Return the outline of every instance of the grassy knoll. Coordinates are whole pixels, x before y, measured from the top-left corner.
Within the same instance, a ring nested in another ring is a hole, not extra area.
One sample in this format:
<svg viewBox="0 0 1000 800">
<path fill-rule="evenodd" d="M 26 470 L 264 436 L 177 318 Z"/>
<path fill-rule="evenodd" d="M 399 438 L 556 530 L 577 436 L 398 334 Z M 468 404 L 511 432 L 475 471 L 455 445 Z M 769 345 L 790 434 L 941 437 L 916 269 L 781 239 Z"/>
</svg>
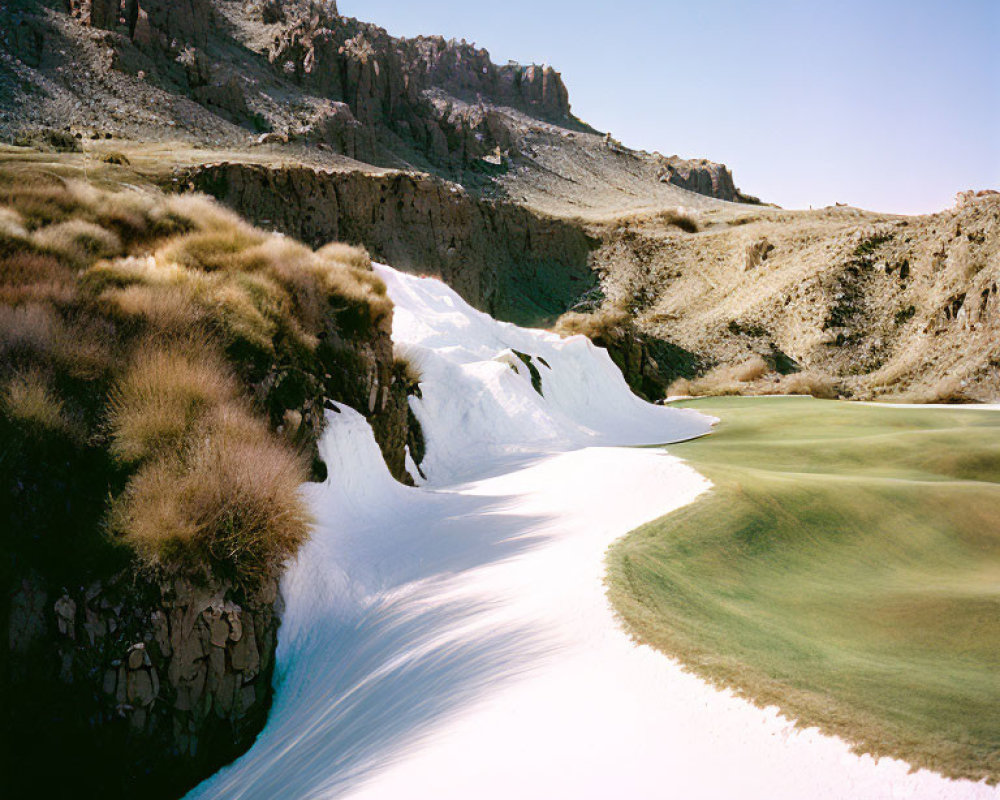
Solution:
<svg viewBox="0 0 1000 800">
<path fill-rule="evenodd" d="M 609 593 L 615 607 L 638 638 L 678 658 L 698 674 L 719 685 L 732 686 L 757 703 L 778 705 L 790 716 L 852 741 L 860 752 L 900 757 L 951 776 L 998 781 L 1000 770 L 1000 412 L 965 409 L 891 409 L 801 398 L 712 398 L 683 404 L 722 418 L 714 436 L 668 448 L 709 477 L 716 487 L 694 504 L 640 528 L 615 545 L 609 553 Z"/>
</svg>

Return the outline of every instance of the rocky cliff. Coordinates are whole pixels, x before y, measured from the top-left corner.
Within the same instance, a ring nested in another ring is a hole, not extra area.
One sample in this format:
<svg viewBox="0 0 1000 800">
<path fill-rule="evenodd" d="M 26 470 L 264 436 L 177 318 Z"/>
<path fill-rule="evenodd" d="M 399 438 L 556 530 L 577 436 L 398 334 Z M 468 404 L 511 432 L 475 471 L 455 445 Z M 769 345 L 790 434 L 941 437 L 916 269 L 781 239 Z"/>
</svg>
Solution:
<svg viewBox="0 0 1000 800">
<path fill-rule="evenodd" d="M 14 796 L 27 796 L 45 786 L 49 796 L 123 796 L 136 791 L 147 797 L 176 797 L 245 750 L 262 727 L 269 707 L 278 621 L 277 576 L 270 576 L 260 589 L 245 597 L 223 581 L 198 586 L 184 579 L 150 578 L 128 570 L 111 577 L 82 585 L 58 586 L 34 570 L 18 577 L 12 588 L 7 633 L 9 668 L 4 687 L 11 689 L 5 711 L 7 754 L 19 768 L 6 771 L 5 783 Z M 41 742 L 58 763 L 58 772 L 44 776 L 26 766 L 38 767 Z"/>
<path fill-rule="evenodd" d="M 526 324 L 550 323 L 597 281 L 587 262 L 594 242 L 580 226 L 532 212 L 522 206 L 476 198 L 459 187 L 420 173 L 366 173 L 359 171 L 327 171 L 298 166 L 274 167 L 245 163 L 219 163 L 181 172 L 179 183 L 209 193 L 262 226 L 273 227 L 312 245 L 334 239 L 365 245 L 373 257 L 404 270 L 441 277 L 471 303 L 497 317 Z"/>
<path fill-rule="evenodd" d="M 0 52 L 0 134 L 13 138 L 26 126 L 64 126 L 83 136 L 113 134 L 139 140 L 186 139 L 203 145 L 248 147 L 263 142 L 332 161 L 344 156 L 379 166 L 421 170 L 459 183 L 475 194 L 515 200 L 530 199 L 532 183 L 563 175 L 578 200 L 604 190 L 606 173 L 638 179 L 639 187 L 629 186 L 624 197 L 653 193 L 660 182 L 724 200 L 744 201 L 723 164 L 636 153 L 601 135 L 572 115 L 568 91 L 558 72 L 549 65 L 494 64 L 487 51 L 470 43 L 437 37 L 397 38 L 376 25 L 340 15 L 335 3 L 292 0 L 241 3 L 230 0 L 46 0 L 7 0 L 8 23 L 0 32 L 9 53 Z"/>
</svg>

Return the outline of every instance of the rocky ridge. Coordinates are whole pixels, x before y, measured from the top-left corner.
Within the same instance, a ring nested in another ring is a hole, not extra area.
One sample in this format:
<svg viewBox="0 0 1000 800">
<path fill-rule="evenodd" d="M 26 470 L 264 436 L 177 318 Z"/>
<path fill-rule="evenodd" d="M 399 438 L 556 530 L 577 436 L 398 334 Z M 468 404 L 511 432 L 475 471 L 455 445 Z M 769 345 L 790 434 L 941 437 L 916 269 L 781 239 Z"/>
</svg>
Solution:
<svg viewBox="0 0 1000 800">
<path fill-rule="evenodd" d="M 245 3 L 232 0 L 50 0 L 46 3 L 6 0 L 9 23 L 3 36 L 11 52 L 0 65 L 0 84 L 7 83 L 9 99 L 0 105 L 0 133 L 12 138 L 26 125 L 52 125 L 88 135 L 96 131 L 145 140 L 163 139 L 165 134 L 207 145 L 250 146 L 261 140 L 277 143 L 298 142 L 317 151 L 384 166 L 426 171 L 461 183 L 471 191 L 499 197 L 512 194 L 504 176 L 526 170 L 532 176 L 548 175 L 552 165 L 538 158 L 538 146 L 615 162 L 624 158 L 652 184 L 658 181 L 725 200 L 744 200 L 723 164 L 633 152 L 587 126 L 572 114 L 568 92 L 558 72 L 549 65 L 494 64 L 487 51 L 472 44 L 436 37 L 396 38 L 378 26 L 340 15 L 335 3 L 298 1 Z"/>
</svg>

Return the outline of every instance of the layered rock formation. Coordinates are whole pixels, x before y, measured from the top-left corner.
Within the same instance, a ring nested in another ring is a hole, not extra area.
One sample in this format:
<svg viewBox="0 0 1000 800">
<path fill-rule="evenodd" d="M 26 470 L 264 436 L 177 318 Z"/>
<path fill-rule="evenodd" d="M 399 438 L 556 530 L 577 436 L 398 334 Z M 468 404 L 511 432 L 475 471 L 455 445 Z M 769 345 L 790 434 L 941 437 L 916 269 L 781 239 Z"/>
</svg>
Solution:
<svg viewBox="0 0 1000 800">
<path fill-rule="evenodd" d="M 742 193 L 736 186 L 731 172 L 726 165 L 704 159 L 682 159 L 676 156 L 668 157 L 659 156 L 655 158 L 660 168 L 658 179 L 662 182 L 670 183 L 696 193 L 729 201 L 756 204 L 760 202 L 758 198 Z"/>
<path fill-rule="evenodd" d="M 315 246 L 334 239 L 364 245 L 374 257 L 401 269 L 441 277 L 474 305 L 499 318 L 529 324 L 542 324 L 555 318 L 596 283 L 587 261 L 594 243 L 580 226 L 536 214 L 521 206 L 478 199 L 452 184 L 418 173 L 331 172 L 303 167 L 268 167 L 256 164 L 223 163 L 187 170 L 179 183 L 211 194 L 263 227 L 273 227 Z"/>
<path fill-rule="evenodd" d="M 269 708 L 278 622 L 277 576 L 270 576 L 261 588 L 236 600 L 237 589 L 219 581 L 200 586 L 180 578 L 136 576 L 129 571 L 81 586 L 60 587 L 34 571 L 21 576 L 12 588 L 7 636 L 9 663 L 7 713 L 18 724 L 8 730 L 7 747 L 21 767 L 6 773 L 7 788 L 29 792 L 45 785 L 58 796 L 71 785 L 77 796 L 121 796 L 137 790 L 147 797 L 175 797 L 247 748 L 262 726 Z M 59 774 L 43 777 L 23 767 L 37 763 L 37 748 L 42 741 L 59 757 Z"/>
</svg>

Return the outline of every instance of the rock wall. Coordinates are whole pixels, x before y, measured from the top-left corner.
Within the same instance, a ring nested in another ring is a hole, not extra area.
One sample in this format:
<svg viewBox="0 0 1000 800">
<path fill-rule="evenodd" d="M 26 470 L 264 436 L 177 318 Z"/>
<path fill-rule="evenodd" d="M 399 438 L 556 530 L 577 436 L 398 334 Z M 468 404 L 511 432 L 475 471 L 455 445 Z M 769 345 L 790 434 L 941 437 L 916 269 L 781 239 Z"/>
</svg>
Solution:
<svg viewBox="0 0 1000 800">
<path fill-rule="evenodd" d="M 481 98 L 495 105 L 509 106 L 552 121 L 572 121 L 568 93 L 559 73 L 549 66 L 494 65 L 487 51 L 470 44 L 435 36 L 409 39 L 393 37 L 376 25 L 337 15 L 336 7 L 313 6 L 298 13 L 291 24 L 277 27 L 269 55 L 270 61 L 318 93 L 347 102 L 355 116 L 364 124 L 386 122 L 419 123 L 421 95 L 427 90 L 435 87 L 469 102 Z"/>
<path fill-rule="evenodd" d="M 214 196 L 263 227 L 275 228 L 315 246 L 334 239 L 364 245 L 374 257 L 403 270 L 440 277 L 474 305 L 498 318 L 525 324 L 548 324 L 597 282 L 587 262 L 594 243 L 582 229 L 567 222 L 538 215 L 521 206 L 474 198 L 458 186 L 420 173 L 331 172 L 298 166 L 268 167 L 256 164 L 224 163 L 203 166 L 183 173 L 178 182 Z"/>
<path fill-rule="evenodd" d="M 122 797 L 135 792 L 147 798 L 174 798 L 245 750 L 263 725 L 269 706 L 279 610 L 277 576 L 270 576 L 259 589 L 248 595 L 223 582 L 200 586 L 181 579 L 137 575 L 130 570 L 83 586 L 59 587 L 35 571 L 24 575 L 12 586 L 7 634 L 10 671 L 4 686 L 9 689 L 5 745 L 17 768 L 5 772 L 5 782 L 16 796 L 33 796 L 45 786 L 51 796 Z M 38 764 L 38 745 L 43 741 L 53 758 L 54 773 L 43 777 L 25 766 Z"/>
<path fill-rule="evenodd" d="M 682 159 L 675 156 L 667 157 L 657 156 L 659 167 L 659 180 L 703 195 L 733 202 L 760 204 L 760 199 L 742 193 L 735 185 L 731 170 L 723 164 L 703 159 Z"/>
</svg>

